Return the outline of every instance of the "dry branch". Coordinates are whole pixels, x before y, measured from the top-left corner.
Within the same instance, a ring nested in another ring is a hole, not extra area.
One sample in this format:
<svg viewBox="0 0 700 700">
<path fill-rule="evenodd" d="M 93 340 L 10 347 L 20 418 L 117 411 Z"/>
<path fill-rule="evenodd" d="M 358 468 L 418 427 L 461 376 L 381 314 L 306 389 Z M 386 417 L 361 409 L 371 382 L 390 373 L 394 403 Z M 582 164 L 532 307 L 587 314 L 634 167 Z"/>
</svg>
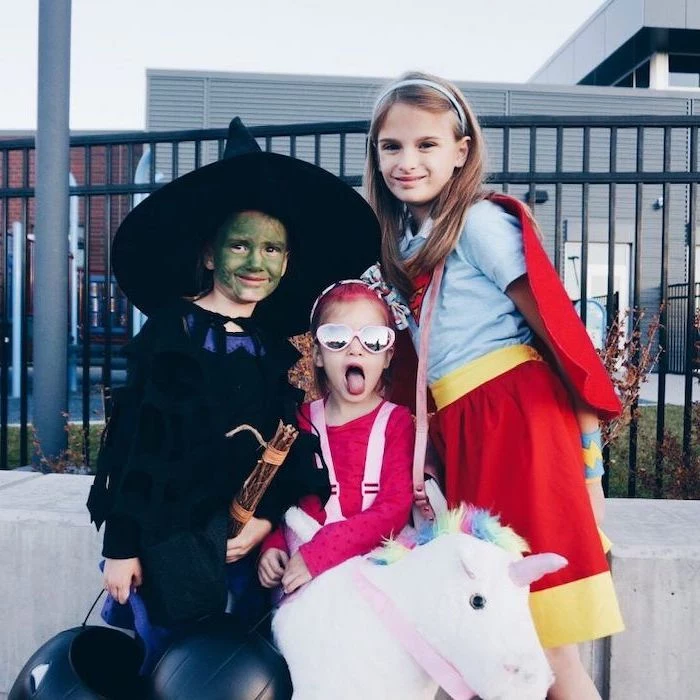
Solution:
<svg viewBox="0 0 700 700">
<path fill-rule="evenodd" d="M 602 361 L 612 380 L 621 401 L 623 410 L 620 416 L 608 422 L 602 426 L 604 444 L 611 444 L 634 417 L 642 383 L 646 381 L 662 350 L 657 344 L 656 340 L 660 326 L 659 314 L 651 319 L 643 338 L 641 324 L 646 312 L 640 310 L 633 314 L 633 310 L 628 309 L 614 320 L 608 333 L 605 345 L 599 352 Z M 635 318 L 631 333 L 627 334 L 628 318 Z"/>
</svg>

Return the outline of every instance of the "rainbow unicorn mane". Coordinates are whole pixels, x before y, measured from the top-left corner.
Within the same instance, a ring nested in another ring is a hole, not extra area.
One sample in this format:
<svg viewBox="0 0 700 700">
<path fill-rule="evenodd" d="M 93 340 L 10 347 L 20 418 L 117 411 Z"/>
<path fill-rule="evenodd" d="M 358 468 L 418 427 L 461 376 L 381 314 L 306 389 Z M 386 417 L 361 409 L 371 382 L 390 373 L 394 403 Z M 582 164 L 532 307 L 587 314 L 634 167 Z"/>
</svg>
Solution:
<svg viewBox="0 0 700 700">
<path fill-rule="evenodd" d="M 444 534 L 466 534 L 496 545 L 512 553 L 530 552 L 527 542 L 508 526 L 501 524 L 500 519 L 487 510 L 463 504 L 438 517 L 435 522 L 425 524 L 420 528 L 398 538 L 391 538 L 385 541 L 380 551 L 369 558 L 374 564 L 389 565 L 401 559 L 414 548 L 425 544 Z"/>
</svg>

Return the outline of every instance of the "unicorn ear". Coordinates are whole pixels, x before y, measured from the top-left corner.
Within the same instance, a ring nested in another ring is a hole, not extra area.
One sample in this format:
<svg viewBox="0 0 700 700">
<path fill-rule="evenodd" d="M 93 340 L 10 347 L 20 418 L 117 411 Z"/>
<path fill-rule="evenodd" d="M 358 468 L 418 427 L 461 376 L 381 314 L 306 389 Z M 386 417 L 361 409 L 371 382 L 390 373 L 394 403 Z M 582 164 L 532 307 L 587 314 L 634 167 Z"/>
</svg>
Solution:
<svg viewBox="0 0 700 700">
<path fill-rule="evenodd" d="M 516 586 L 525 587 L 536 581 L 546 574 L 555 572 L 568 564 L 568 560 L 558 554 L 550 553 L 545 553 L 528 556 L 509 565 L 509 573 L 512 580 Z"/>
</svg>

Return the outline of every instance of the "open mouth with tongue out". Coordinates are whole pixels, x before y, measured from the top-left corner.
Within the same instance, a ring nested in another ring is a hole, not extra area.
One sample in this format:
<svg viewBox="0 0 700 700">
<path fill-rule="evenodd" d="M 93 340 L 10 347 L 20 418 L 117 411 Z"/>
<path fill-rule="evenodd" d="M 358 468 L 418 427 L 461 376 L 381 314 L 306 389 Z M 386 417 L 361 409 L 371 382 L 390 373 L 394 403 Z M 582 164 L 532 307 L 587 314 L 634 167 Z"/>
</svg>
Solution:
<svg viewBox="0 0 700 700">
<path fill-rule="evenodd" d="M 349 365 L 346 370 L 345 378 L 348 391 L 351 395 L 359 395 L 363 393 L 365 388 L 365 378 L 364 371 L 360 365 Z"/>
</svg>

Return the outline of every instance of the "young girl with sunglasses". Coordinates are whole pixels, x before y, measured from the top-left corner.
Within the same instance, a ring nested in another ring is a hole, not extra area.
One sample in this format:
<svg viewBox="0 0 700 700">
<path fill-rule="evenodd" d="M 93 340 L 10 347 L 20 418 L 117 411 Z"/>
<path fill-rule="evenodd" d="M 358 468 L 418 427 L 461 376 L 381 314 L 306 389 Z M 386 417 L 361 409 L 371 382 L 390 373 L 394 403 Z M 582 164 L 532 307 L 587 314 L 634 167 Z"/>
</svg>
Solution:
<svg viewBox="0 0 700 700">
<path fill-rule="evenodd" d="M 377 99 L 371 123 L 365 177 L 366 192 L 382 226 L 382 266 L 384 277 L 408 302 L 407 324 L 420 357 L 418 376 L 424 371 L 438 410 L 430 424 L 431 437 L 444 462 L 446 497 L 451 506 L 464 500 L 497 513 L 529 542 L 533 553 L 554 551 L 568 558 L 569 566 L 534 583 L 530 598 L 534 620 L 557 679 L 548 697 L 581 700 L 600 697 L 581 664 L 575 644 L 621 631 L 623 627 L 593 508 L 602 506 L 602 457 L 598 418 L 615 416 L 621 408 L 610 381 L 540 241 L 537 227 L 528 208 L 515 198 L 484 191 L 484 144 L 477 120 L 460 91 L 448 82 L 423 73 L 409 73 L 387 87 Z M 397 385 L 407 384 L 407 375 L 397 373 Z"/>
<path fill-rule="evenodd" d="M 311 331 L 314 337 L 313 357 L 316 382 L 324 398 L 303 405 L 300 412 L 300 428 L 319 434 L 323 457 L 330 473 L 331 495 L 324 507 L 317 496 L 306 497 L 299 505 L 324 526 L 290 558 L 282 530 L 274 531 L 264 543 L 257 573 L 263 586 L 270 588 L 281 583 L 285 593 L 289 594 L 328 569 L 354 556 L 366 553 L 380 544 L 383 539 L 399 532 L 408 521 L 412 502 L 411 470 L 414 436 L 413 421 L 408 409 L 384 401 L 383 394 L 395 336 L 389 308 L 369 286 L 360 280 L 351 280 L 329 287 L 317 300 L 311 315 Z"/>
</svg>

